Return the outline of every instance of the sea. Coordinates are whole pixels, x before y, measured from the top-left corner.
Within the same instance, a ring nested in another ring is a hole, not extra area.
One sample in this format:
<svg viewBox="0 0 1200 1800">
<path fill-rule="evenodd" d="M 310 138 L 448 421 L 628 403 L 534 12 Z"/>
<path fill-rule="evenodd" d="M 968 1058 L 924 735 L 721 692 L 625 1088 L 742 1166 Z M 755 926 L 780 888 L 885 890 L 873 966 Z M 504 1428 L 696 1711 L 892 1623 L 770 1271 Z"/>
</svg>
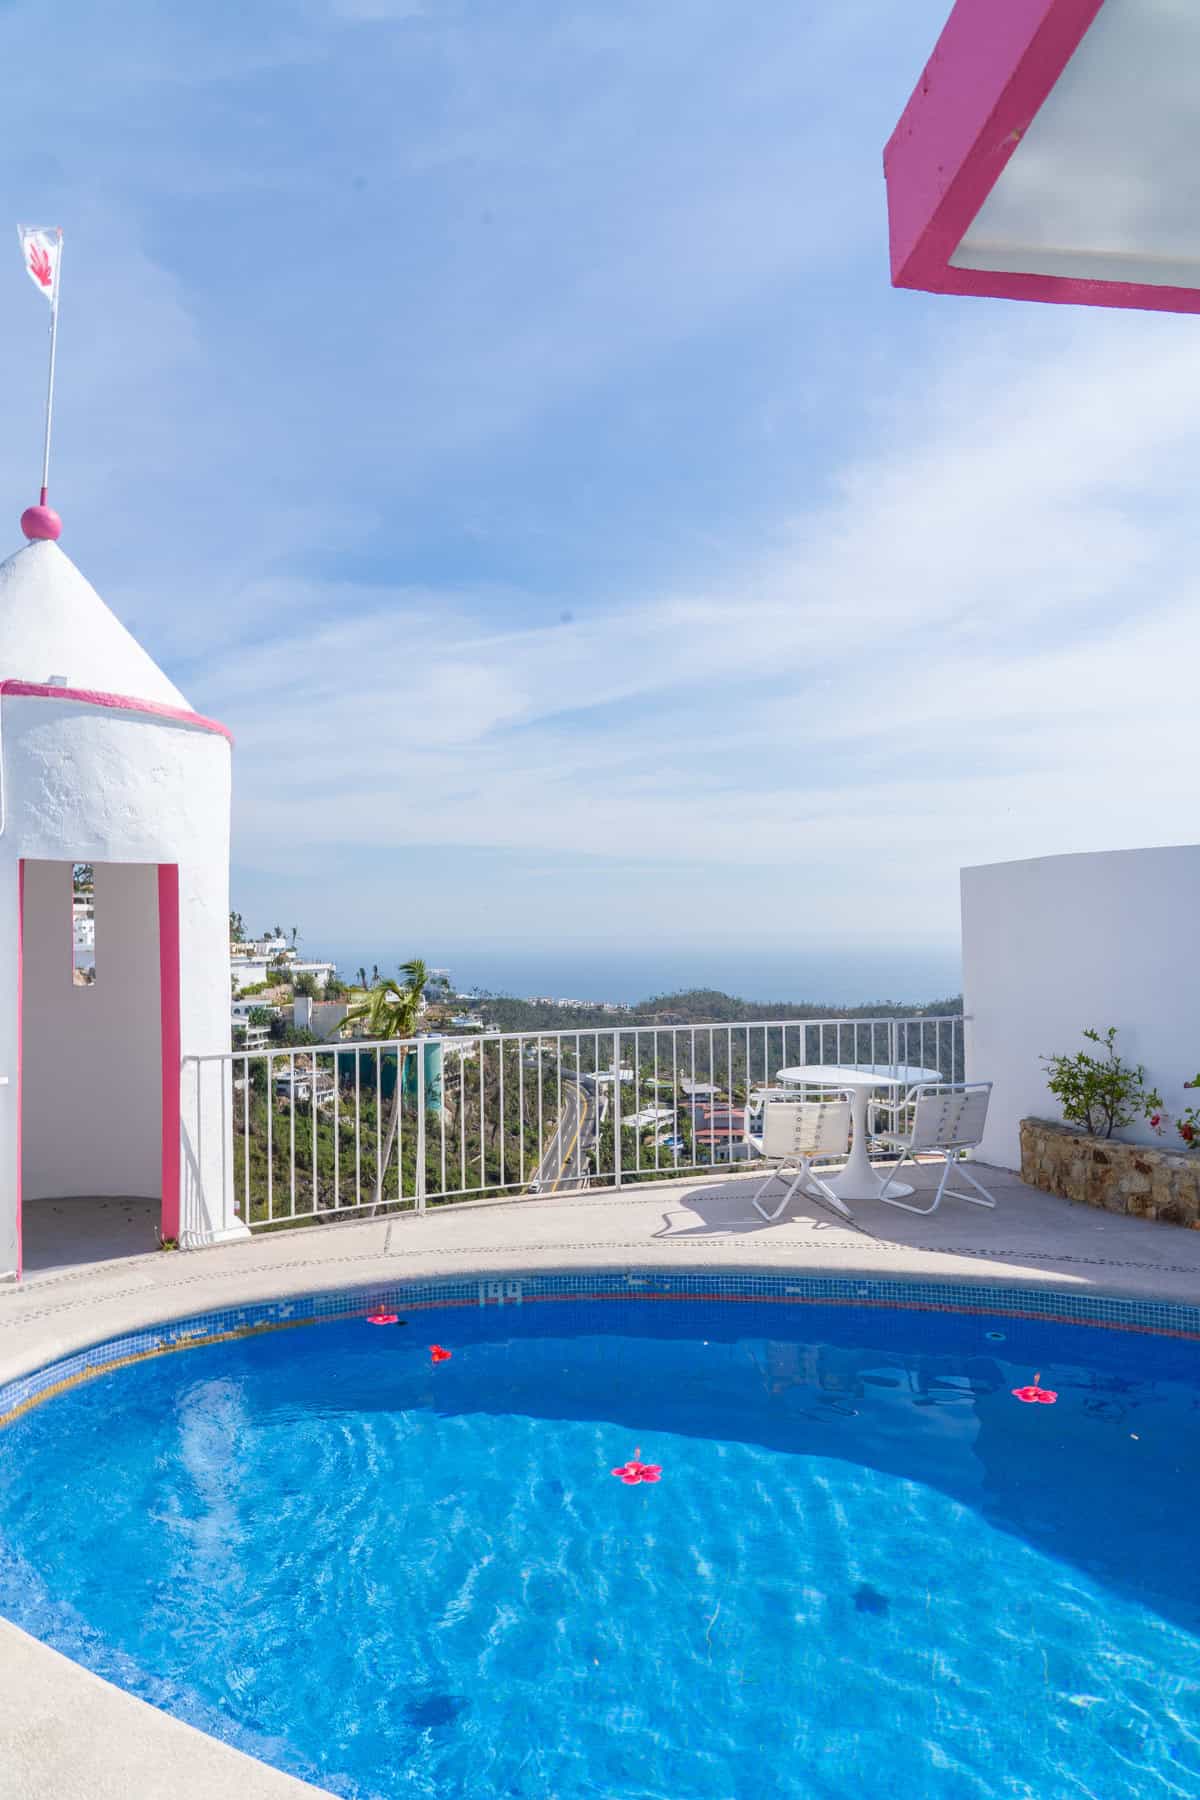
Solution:
<svg viewBox="0 0 1200 1800">
<path fill-rule="evenodd" d="M 512 948 L 421 945 L 428 967 L 448 969 L 454 990 L 524 998 L 543 997 L 633 1004 L 653 996 L 695 989 L 712 989 L 757 1003 L 809 1001 L 834 1006 L 858 1006 L 877 1001 L 920 1005 L 959 994 L 962 982 L 959 946 L 931 949 L 794 951 L 735 947 L 583 952 L 577 947 Z M 343 978 L 352 979 L 359 966 L 391 975 L 413 950 L 367 946 L 308 952 L 332 955 Z"/>
</svg>

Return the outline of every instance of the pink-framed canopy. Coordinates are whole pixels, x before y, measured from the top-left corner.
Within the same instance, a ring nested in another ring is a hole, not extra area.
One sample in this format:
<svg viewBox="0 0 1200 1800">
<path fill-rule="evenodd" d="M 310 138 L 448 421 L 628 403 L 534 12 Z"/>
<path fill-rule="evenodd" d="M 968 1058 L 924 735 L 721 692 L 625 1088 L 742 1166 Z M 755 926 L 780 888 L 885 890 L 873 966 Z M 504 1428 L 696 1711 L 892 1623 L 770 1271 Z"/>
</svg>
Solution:
<svg viewBox="0 0 1200 1800">
<path fill-rule="evenodd" d="M 1200 64 L 1200 7 L 1187 0 L 959 0 L 885 150 L 893 283 L 932 292 L 1185 312 L 1200 312 L 1200 114 L 1194 91 Z"/>
</svg>

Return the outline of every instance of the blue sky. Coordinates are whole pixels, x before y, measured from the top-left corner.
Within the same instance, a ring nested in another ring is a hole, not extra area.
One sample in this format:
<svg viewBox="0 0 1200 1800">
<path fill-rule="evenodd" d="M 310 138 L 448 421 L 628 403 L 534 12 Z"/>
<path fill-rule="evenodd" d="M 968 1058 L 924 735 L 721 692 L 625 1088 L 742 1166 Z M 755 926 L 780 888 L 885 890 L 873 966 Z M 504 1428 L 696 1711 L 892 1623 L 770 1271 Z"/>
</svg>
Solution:
<svg viewBox="0 0 1200 1800">
<path fill-rule="evenodd" d="M 317 0 L 196 8 L 122 4 L 116 16 L 65 0 L 55 12 L 53 68 L 30 59 L 45 17 L 23 2 L 0 11 L 0 47 L 11 70 L 4 186 L 10 217 L 67 227 L 53 496 L 66 521 L 63 545 L 194 702 L 235 729 L 234 901 L 257 924 L 285 912 L 311 943 L 426 949 L 434 961 L 465 945 L 953 948 L 960 864 L 1194 837 L 1196 611 L 1194 475 L 1200 431 L 1200 335 L 1193 320 L 900 295 L 888 286 L 882 148 L 943 22 L 949 0 L 845 0 L 835 9 L 784 1 Z M 45 327 L 13 239 L 0 305 L 9 406 L 0 467 L 15 519 L 36 488 Z"/>
</svg>

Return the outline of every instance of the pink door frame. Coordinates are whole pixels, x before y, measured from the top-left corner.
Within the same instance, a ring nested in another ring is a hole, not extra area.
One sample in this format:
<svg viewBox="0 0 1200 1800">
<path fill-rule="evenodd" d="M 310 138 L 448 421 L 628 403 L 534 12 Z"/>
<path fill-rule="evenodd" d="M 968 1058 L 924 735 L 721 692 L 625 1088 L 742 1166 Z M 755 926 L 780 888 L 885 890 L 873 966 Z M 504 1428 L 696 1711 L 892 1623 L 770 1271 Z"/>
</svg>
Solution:
<svg viewBox="0 0 1200 1800">
<path fill-rule="evenodd" d="M 162 1096 L 161 1103 L 162 1172 L 161 1213 L 161 1234 L 163 1241 L 179 1241 L 181 1204 L 181 1127 L 180 1104 L 181 1061 L 179 872 L 178 864 L 158 864 L 158 893 Z"/>
<path fill-rule="evenodd" d="M 23 1060 L 24 1016 L 23 1008 L 25 879 L 25 858 L 18 861 L 18 912 L 16 996 L 17 1004 L 16 1109 L 15 1150 L 16 1244 L 16 1276 L 19 1283 L 23 1272 Z"/>
<path fill-rule="evenodd" d="M 159 944 L 161 1061 L 161 1195 L 160 1230 L 162 1238 L 178 1241 L 180 1226 L 181 1117 L 180 1112 L 180 1059 L 181 1055 L 179 921 L 179 873 L 177 864 L 157 865 Z M 18 862 L 17 1043 L 15 1161 L 17 1281 L 23 1274 L 23 1085 L 25 858 Z"/>
</svg>

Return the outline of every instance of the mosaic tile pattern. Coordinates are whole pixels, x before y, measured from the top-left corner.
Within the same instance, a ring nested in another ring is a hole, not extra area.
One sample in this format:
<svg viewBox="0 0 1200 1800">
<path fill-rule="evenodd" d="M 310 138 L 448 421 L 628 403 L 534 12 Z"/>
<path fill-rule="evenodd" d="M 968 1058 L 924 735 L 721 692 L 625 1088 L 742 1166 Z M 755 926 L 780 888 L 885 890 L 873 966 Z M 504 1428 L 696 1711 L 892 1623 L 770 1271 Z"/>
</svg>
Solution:
<svg viewBox="0 0 1200 1800">
<path fill-rule="evenodd" d="M 907 1281 L 831 1275 L 809 1276 L 642 1269 L 633 1270 L 399 1281 L 250 1304 L 150 1327 L 102 1342 L 0 1386 L 0 1427 L 34 1406 L 81 1382 L 142 1360 L 241 1337 L 363 1316 L 381 1305 L 397 1311 L 630 1301 L 753 1303 L 831 1305 L 997 1316 L 1165 1335 L 1200 1341 L 1200 1309 L 1167 1301 L 1098 1296 L 982 1284 Z"/>
</svg>

